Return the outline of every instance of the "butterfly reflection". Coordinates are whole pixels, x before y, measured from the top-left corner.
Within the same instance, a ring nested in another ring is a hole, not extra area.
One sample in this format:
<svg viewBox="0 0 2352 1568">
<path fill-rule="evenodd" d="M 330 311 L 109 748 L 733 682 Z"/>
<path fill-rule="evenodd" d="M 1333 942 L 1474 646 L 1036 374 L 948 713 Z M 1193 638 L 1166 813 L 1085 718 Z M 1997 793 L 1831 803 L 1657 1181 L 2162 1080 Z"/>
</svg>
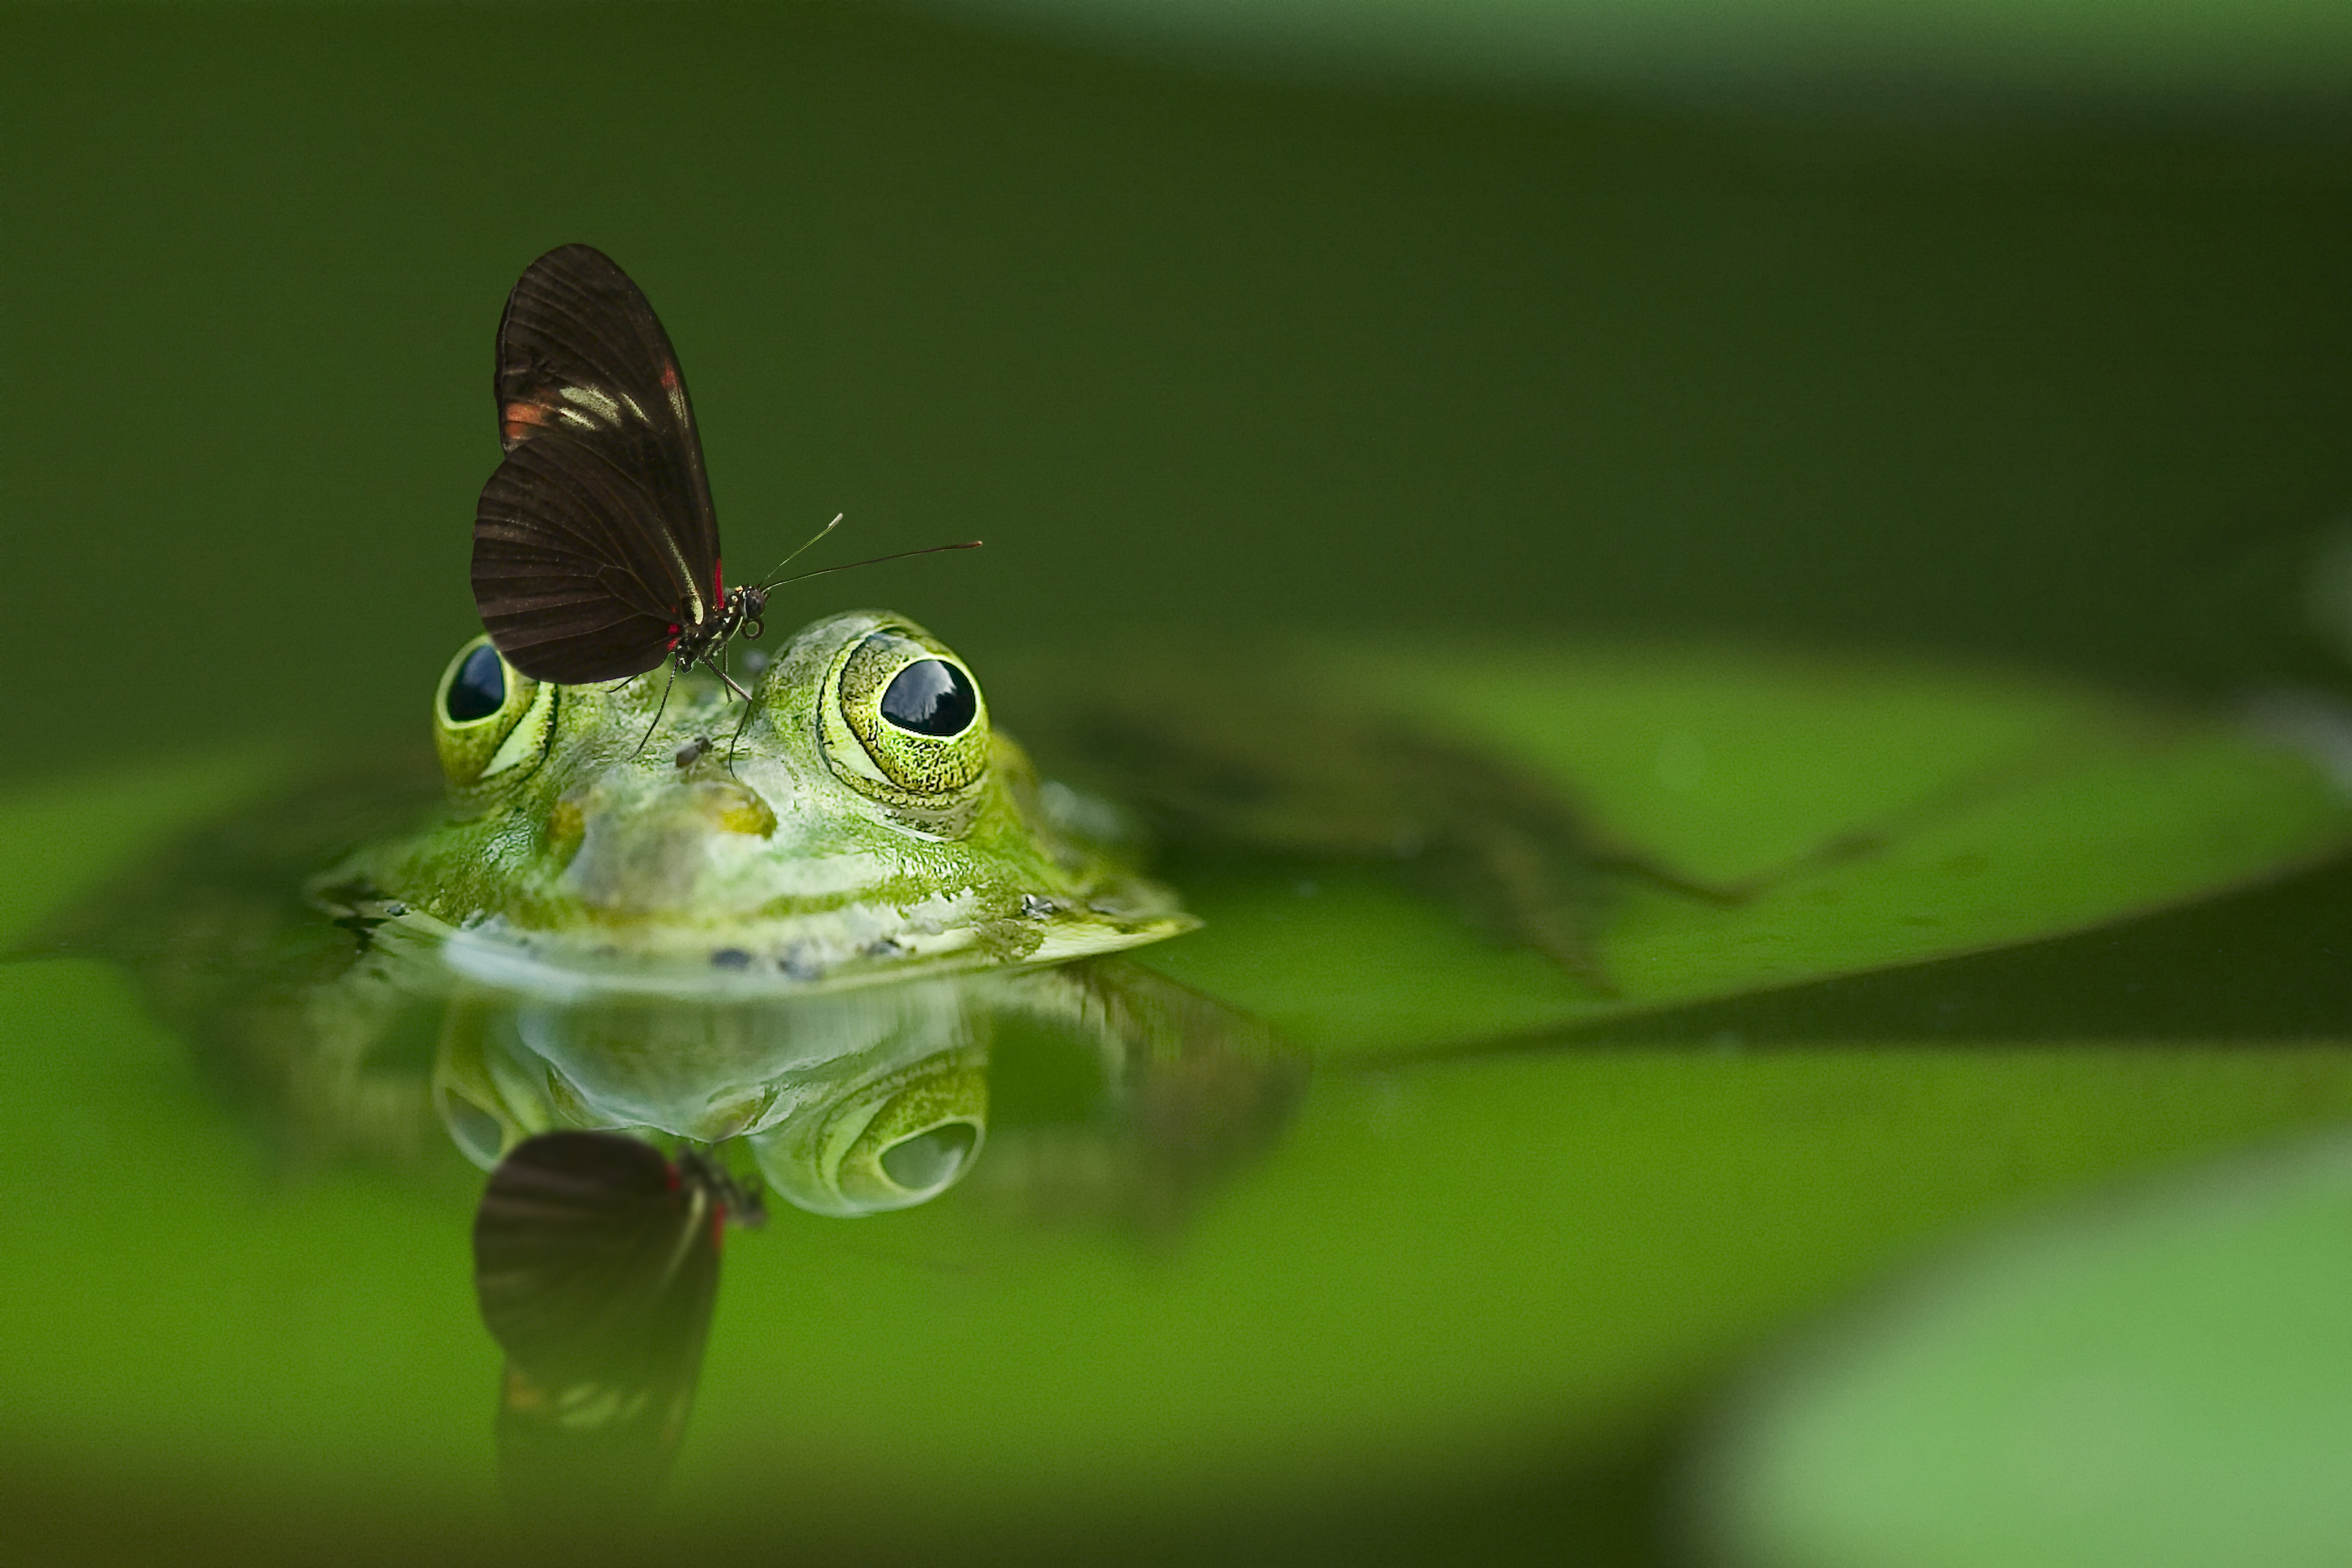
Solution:
<svg viewBox="0 0 2352 1568">
<path fill-rule="evenodd" d="M 629 1525 L 649 1512 L 677 1449 L 693 1401 L 718 1289 L 723 1236 L 729 1224 L 759 1225 L 765 1215 L 758 1198 L 706 1156 L 687 1150 L 669 1159 L 644 1141 L 614 1133 L 566 1130 L 529 1138 L 509 1151 L 492 1173 L 474 1220 L 475 1279 L 483 1322 L 506 1354 L 497 1425 L 501 1486 L 524 1521 L 582 1531 Z"/>
</svg>

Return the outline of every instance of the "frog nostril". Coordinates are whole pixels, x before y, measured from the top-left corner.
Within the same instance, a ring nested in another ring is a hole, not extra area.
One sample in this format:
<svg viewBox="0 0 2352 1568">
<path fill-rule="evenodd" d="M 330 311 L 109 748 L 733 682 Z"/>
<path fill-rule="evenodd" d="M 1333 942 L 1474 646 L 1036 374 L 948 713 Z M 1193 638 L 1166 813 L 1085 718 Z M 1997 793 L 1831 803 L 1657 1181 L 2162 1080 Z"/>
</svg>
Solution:
<svg viewBox="0 0 2352 1568">
<path fill-rule="evenodd" d="M 882 1152 L 878 1163 L 890 1180 L 911 1193 L 929 1193 L 952 1182 L 977 1144 L 978 1131 L 971 1122 L 957 1121 L 935 1127 L 898 1142 Z"/>
</svg>

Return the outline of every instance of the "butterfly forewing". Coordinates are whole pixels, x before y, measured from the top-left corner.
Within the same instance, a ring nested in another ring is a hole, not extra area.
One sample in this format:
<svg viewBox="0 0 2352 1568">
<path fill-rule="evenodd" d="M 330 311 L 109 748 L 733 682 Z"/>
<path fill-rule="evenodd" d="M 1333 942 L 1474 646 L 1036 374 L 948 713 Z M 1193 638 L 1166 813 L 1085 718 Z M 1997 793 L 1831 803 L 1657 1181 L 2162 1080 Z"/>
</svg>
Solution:
<svg viewBox="0 0 2352 1568">
<path fill-rule="evenodd" d="M 481 617 L 503 654 L 525 674 L 566 684 L 626 678 L 656 666 L 679 633 L 713 614 L 720 597 L 719 537 L 689 397 L 675 353 L 650 304 L 618 266 L 592 247 L 572 244 L 546 253 L 527 268 L 510 294 L 499 331 L 495 388 L 501 439 L 509 456 L 482 492 L 475 532 L 473 579 Z"/>
</svg>

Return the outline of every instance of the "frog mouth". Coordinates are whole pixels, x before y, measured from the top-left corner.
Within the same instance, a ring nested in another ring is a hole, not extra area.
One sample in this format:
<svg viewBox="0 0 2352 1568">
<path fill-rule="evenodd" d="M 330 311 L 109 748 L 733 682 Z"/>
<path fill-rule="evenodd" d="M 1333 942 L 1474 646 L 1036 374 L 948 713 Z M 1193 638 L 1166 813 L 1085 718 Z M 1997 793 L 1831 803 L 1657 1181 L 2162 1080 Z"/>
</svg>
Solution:
<svg viewBox="0 0 2352 1568">
<path fill-rule="evenodd" d="M 1106 896 L 1084 904 L 1024 900 L 1020 914 L 1006 914 L 967 894 L 935 895 L 910 905 L 856 900 L 814 911 L 739 918 L 717 933 L 708 924 L 531 927 L 499 914 L 461 928 L 420 921 L 450 972 L 503 992 L 557 1003 L 632 995 L 710 1001 L 782 999 L 923 978 L 940 978 L 1060 963 L 1160 941 L 1190 931 L 1200 923 L 1164 897 L 1148 895 L 1124 904 Z"/>
</svg>

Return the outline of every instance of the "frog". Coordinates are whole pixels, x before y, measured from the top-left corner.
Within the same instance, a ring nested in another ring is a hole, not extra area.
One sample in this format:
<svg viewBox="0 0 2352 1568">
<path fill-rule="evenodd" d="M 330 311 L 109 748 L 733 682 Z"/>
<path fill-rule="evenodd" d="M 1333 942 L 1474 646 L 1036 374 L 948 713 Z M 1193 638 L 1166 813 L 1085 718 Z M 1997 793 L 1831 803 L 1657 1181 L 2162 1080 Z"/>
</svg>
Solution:
<svg viewBox="0 0 2352 1568">
<path fill-rule="evenodd" d="M 950 649 L 912 621 L 883 611 L 830 616 L 791 637 L 739 703 L 715 682 L 637 680 L 605 688 L 554 686 L 520 674 L 485 636 L 465 645 L 446 668 L 432 701 L 433 741 L 449 789 L 446 808 L 416 832 L 363 847 L 321 879 L 318 895 L 350 917 L 380 918 L 385 910 L 440 940 L 457 972 L 542 994 L 788 998 L 992 971 L 1045 967 L 1159 942 L 1193 928 L 1176 897 L 1085 833 L 1068 791 L 1045 787 L 1018 742 L 994 728 L 977 679 Z"/>
</svg>

